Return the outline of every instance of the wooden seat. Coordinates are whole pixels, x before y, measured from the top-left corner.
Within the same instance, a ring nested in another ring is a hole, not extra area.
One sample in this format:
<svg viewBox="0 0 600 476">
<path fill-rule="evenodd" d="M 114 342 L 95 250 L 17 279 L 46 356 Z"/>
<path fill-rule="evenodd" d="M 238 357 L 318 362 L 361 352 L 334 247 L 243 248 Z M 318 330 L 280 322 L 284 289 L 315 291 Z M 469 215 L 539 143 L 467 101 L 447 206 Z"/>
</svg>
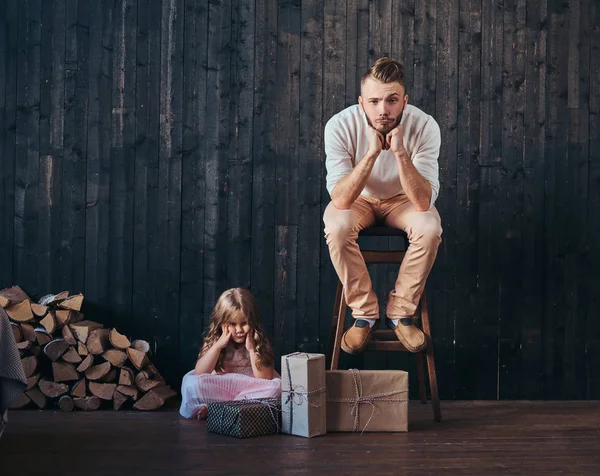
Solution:
<svg viewBox="0 0 600 476">
<path fill-rule="evenodd" d="M 427 398 L 424 365 L 424 356 L 427 364 L 430 392 L 434 418 L 437 422 L 441 421 L 441 413 L 436 374 L 433 346 L 425 291 L 423 291 L 420 301 L 416 323 L 423 330 L 428 343 L 426 349 L 414 354 L 416 359 L 419 387 L 419 392 L 421 403 L 427 403 Z M 344 297 L 342 283 L 338 281 L 334 307 L 327 360 L 327 365 L 330 370 L 336 370 L 338 365 L 347 306 Z M 397 338 L 393 330 L 385 328 L 385 323 L 381 322 L 378 330 L 374 331 L 371 340 L 368 344 L 365 351 L 386 351 L 409 352 Z M 360 250 L 366 263 L 385 263 L 400 264 L 406 251 L 376 251 Z M 408 238 L 402 230 L 381 225 L 376 225 L 360 231 L 359 236 L 373 236 L 386 237 L 399 236 L 404 237 L 406 246 L 408 243 Z"/>
</svg>

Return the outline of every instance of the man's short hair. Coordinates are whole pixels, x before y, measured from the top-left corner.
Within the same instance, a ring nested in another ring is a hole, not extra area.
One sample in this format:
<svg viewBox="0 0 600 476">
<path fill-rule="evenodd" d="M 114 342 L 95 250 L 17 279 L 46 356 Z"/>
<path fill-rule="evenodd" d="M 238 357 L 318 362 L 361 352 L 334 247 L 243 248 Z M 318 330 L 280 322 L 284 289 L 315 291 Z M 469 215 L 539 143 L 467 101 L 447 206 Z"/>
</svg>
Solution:
<svg viewBox="0 0 600 476">
<path fill-rule="evenodd" d="M 362 77 L 361 82 L 361 87 L 367 79 L 371 77 L 383 83 L 399 82 L 405 88 L 404 77 L 404 67 L 400 62 L 387 57 L 384 57 L 377 60 L 371 67 Z"/>
</svg>

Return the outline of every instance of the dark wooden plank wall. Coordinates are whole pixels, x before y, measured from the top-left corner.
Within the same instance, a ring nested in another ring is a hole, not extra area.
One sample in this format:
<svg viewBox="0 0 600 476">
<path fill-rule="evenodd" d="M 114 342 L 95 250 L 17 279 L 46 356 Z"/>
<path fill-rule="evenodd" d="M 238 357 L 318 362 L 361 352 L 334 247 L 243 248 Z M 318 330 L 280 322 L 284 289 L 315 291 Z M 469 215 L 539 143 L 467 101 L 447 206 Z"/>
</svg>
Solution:
<svg viewBox="0 0 600 476">
<path fill-rule="evenodd" d="M 257 297 L 278 355 L 297 350 L 325 352 L 336 280 L 322 234 L 322 214 L 329 199 L 324 187 L 323 126 L 333 114 L 357 100 L 362 72 L 379 56 L 390 55 L 404 60 L 410 101 L 436 117 L 444 136 L 440 160 L 441 193 L 437 205 L 443 218 L 444 239 L 428 288 L 442 398 L 449 399 L 600 398 L 600 118 L 600 7 L 595 0 L 414 1 L 319 0 L 172 0 L 161 2 L 122 0 L 1 1 L 0 6 L 0 286 L 19 284 L 35 298 L 65 289 L 86 294 L 85 313 L 132 336 L 150 340 L 163 373 L 175 384 L 192 364 L 216 298 L 228 286 L 249 286 Z M 370 355 L 342 359 L 342 365 L 415 368 L 408 355 Z M 397 271 L 391 266 L 372 267 L 373 279 L 383 306 Z M 366 244 L 385 249 L 398 243 L 372 241 Z"/>
</svg>

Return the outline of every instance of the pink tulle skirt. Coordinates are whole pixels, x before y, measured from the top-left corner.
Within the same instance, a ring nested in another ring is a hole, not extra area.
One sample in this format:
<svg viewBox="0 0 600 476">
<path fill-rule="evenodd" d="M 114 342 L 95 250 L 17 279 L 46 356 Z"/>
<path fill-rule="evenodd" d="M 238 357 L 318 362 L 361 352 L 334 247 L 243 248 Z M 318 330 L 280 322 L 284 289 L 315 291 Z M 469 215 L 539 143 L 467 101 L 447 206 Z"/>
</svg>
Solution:
<svg viewBox="0 0 600 476">
<path fill-rule="evenodd" d="M 202 405 L 214 402 L 264 398 L 278 398 L 281 394 L 281 381 L 279 377 L 271 380 L 257 378 L 236 373 L 222 374 L 209 374 L 195 375 L 193 369 L 184 376 L 182 383 L 182 401 L 179 414 L 187 418 L 193 418 Z"/>
</svg>

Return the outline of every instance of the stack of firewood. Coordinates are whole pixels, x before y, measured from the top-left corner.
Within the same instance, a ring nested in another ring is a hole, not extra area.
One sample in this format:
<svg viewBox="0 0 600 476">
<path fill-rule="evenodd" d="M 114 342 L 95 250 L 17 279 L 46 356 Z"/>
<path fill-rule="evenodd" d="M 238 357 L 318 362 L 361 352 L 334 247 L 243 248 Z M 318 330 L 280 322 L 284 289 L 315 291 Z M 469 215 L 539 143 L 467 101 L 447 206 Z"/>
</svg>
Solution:
<svg viewBox="0 0 600 476">
<path fill-rule="evenodd" d="M 133 408 L 140 410 L 154 410 L 160 408 L 168 398 L 177 395 L 165 382 L 149 358 L 150 345 L 144 340 L 131 341 L 115 329 L 105 329 L 102 324 L 84 319 L 81 309 L 83 298 L 82 294 L 69 295 L 67 291 L 54 295 L 44 296 L 38 303 L 34 303 L 19 286 L 15 286 L 0 291 L 0 304 L 5 310 L 10 319 L 15 341 L 19 350 L 27 379 L 27 389 L 12 408 L 24 408 L 32 403 L 41 409 L 56 404 L 63 410 L 70 411 L 76 408 L 84 410 L 97 410 L 103 401 L 111 402 L 114 409 L 119 410 L 128 402 L 133 402 Z"/>
</svg>

